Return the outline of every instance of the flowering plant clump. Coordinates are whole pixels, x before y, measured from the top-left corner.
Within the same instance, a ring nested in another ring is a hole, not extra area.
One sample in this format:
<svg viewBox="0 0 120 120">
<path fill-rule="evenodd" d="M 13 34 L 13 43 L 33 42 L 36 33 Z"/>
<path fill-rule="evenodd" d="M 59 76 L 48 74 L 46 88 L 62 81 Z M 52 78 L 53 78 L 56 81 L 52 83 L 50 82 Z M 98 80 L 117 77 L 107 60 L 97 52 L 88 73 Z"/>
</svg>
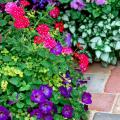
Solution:
<svg viewBox="0 0 120 120">
<path fill-rule="evenodd" d="M 1 52 L 0 61 L 0 78 L 1 76 L 0 85 L 0 92 L 1 96 L 0 105 L 0 119 L 5 120 L 44 120 L 63 120 L 67 119 L 74 120 L 88 120 L 88 105 L 92 103 L 91 98 L 91 94 L 86 91 L 86 87 L 87 79 L 84 78 L 82 73 L 86 71 L 88 64 L 89 60 L 87 55 L 78 53 L 79 55 L 78 57 L 74 57 L 75 52 L 76 53 L 72 47 L 72 35 L 64 30 L 64 22 L 60 18 L 60 8 L 58 7 L 59 3 L 51 0 L 41 1 L 34 0 L 30 2 L 26 0 L 18 0 L 20 1 L 10 2 L 6 3 L 4 11 L 7 12 L 2 15 L 4 19 L 2 23 L 2 27 L 1 31 L 6 31 L 1 33 L 0 54 Z M 79 58 L 79 64 L 74 60 Z M 40 9 L 40 12 L 35 10 Z M 5 30 L 2 29 L 5 28 Z"/>
</svg>

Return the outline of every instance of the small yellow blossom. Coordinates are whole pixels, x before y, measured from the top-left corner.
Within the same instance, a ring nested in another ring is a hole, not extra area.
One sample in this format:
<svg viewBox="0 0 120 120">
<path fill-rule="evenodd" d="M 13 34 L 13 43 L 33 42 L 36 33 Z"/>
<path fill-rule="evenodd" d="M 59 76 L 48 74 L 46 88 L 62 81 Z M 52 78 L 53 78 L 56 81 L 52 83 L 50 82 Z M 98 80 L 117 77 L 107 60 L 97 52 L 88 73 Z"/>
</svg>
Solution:
<svg viewBox="0 0 120 120">
<path fill-rule="evenodd" d="M 7 89 L 8 83 L 6 80 L 2 80 L 1 84 L 1 88 L 4 93 Z"/>
</svg>

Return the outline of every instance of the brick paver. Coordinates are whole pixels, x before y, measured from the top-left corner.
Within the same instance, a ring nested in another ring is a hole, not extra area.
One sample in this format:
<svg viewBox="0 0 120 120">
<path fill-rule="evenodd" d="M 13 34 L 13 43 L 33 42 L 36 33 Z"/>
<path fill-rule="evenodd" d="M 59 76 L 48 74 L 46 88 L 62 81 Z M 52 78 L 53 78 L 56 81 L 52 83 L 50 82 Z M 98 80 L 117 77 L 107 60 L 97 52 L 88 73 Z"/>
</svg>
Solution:
<svg viewBox="0 0 120 120">
<path fill-rule="evenodd" d="M 104 88 L 108 78 L 109 78 L 109 75 L 108 74 L 104 74 L 100 73 L 101 74 L 97 73 L 98 74 L 93 73 L 95 74 L 87 74 L 84 76 L 90 77 L 90 80 L 88 81 L 87 88 L 88 91 L 94 93 L 100 93 L 104 92 Z"/>
<path fill-rule="evenodd" d="M 89 109 L 92 110 L 100 111 L 107 112 L 111 111 L 112 106 L 115 98 L 115 95 L 109 94 L 92 94 L 92 103 L 93 104 L 89 105 Z"/>
<path fill-rule="evenodd" d="M 103 113 L 96 113 L 93 120 L 120 120 L 120 115 L 113 114 Z"/>
<path fill-rule="evenodd" d="M 120 64 L 119 62 L 118 66 L 109 66 L 106 68 L 102 67 L 101 64 L 96 63 L 91 65 L 90 66 L 88 70 L 85 75 L 86 77 L 90 77 L 90 81 L 88 81 L 87 88 L 88 86 L 88 91 L 92 93 L 92 103 L 93 104 L 89 105 L 90 113 L 91 113 L 89 119 L 90 120 L 120 120 Z"/>
<path fill-rule="evenodd" d="M 120 93 L 120 67 L 115 67 L 117 68 L 113 69 L 110 77 L 106 85 L 105 92 L 112 93 Z"/>
<path fill-rule="evenodd" d="M 118 114 L 120 114 L 120 94 L 117 98 L 117 100 L 113 108 L 113 113 Z"/>
<path fill-rule="evenodd" d="M 116 67 L 114 66 L 109 65 L 107 68 L 106 66 L 106 68 L 101 65 L 100 63 L 95 63 L 90 65 L 89 66 L 89 67 L 87 71 L 85 72 L 88 73 L 96 73 L 94 74 L 98 73 L 107 74 L 111 74 L 111 70 Z"/>
</svg>

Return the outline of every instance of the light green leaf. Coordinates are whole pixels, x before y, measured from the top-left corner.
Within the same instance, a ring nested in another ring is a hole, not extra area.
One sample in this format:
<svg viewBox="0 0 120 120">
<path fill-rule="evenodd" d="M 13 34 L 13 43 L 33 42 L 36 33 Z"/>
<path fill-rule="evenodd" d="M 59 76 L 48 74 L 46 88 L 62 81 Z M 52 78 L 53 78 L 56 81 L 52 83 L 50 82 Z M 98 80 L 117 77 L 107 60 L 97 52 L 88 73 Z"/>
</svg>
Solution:
<svg viewBox="0 0 120 120">
<path fill-rule="evenodd" d="M 104 48 L 104 52 L 111 52 L 111 47 L 107 45 L 105 45 Z"/>
</svg>

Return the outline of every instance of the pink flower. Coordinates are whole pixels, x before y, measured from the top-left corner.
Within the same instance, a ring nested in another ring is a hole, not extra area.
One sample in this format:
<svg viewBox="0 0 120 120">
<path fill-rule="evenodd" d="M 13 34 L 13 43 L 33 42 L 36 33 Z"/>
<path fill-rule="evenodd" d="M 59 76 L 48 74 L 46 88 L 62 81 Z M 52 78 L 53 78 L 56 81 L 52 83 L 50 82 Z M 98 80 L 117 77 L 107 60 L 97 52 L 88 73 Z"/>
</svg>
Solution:
<svg viewBox="0 0 120 120">
<path fill-rule="evenodd" d="M 24 16 L 20 17 L 20 18 L 15 20 L 14 25 L 17 29 L 20 29 L 28 27 L 30 23 L 28 18 Z"/>
<path fill-rule="evenodd" d="M 64 54 L 68 54 L 68 55 L 73 53 L 73 50 L 71 48 L 67 47 L 63 47 L 62 52 Z"/>
<path fill-rule="evenodd" d="M 57 18 L 59 16 L 60 12 L 59 8 L 58 7 L 54 7 L 54 9 L 52 9 L 49 13 L 52 18 Z"/>
<path fill-rule="evenodd" d="M 57 44 L 57 43 L 49 34 L 45 36 L 42 36 L 44 40 L 44 47 L 47 48 L 51 49 L 55 47 Z"/>
<path fill-rule="evenodd" d="M 5 10 L 9 15 L 13 10 L 12 9 L 16 7 L 17 7 L 16 3 L 12 2 L 8 2 L 5 6 Z"/>
<path fill-rule="evenodd" d="M 98 5 L 104 5 L 106 2 L 106 0 L 95 0 L 95 3 Z"/>
<path fill-rule="evenodd" d="M 25 12 L 23 8 L 19 6 L 15 5 L 17 4 L 13 2 L 8 2 L 5 7 L 5 11 L 11 15 L 13 15 L 11 16 L 15 18 L 15 19 L 25 15 Z"/>
<path fill-rule="evenodd" d="M 40 24 L 36 29 L 39 34 L 43 35 L 47 35 L 49 33 L 50 27 L 49 29 L 48 25 L 44 24 Z"/>
</svg>

